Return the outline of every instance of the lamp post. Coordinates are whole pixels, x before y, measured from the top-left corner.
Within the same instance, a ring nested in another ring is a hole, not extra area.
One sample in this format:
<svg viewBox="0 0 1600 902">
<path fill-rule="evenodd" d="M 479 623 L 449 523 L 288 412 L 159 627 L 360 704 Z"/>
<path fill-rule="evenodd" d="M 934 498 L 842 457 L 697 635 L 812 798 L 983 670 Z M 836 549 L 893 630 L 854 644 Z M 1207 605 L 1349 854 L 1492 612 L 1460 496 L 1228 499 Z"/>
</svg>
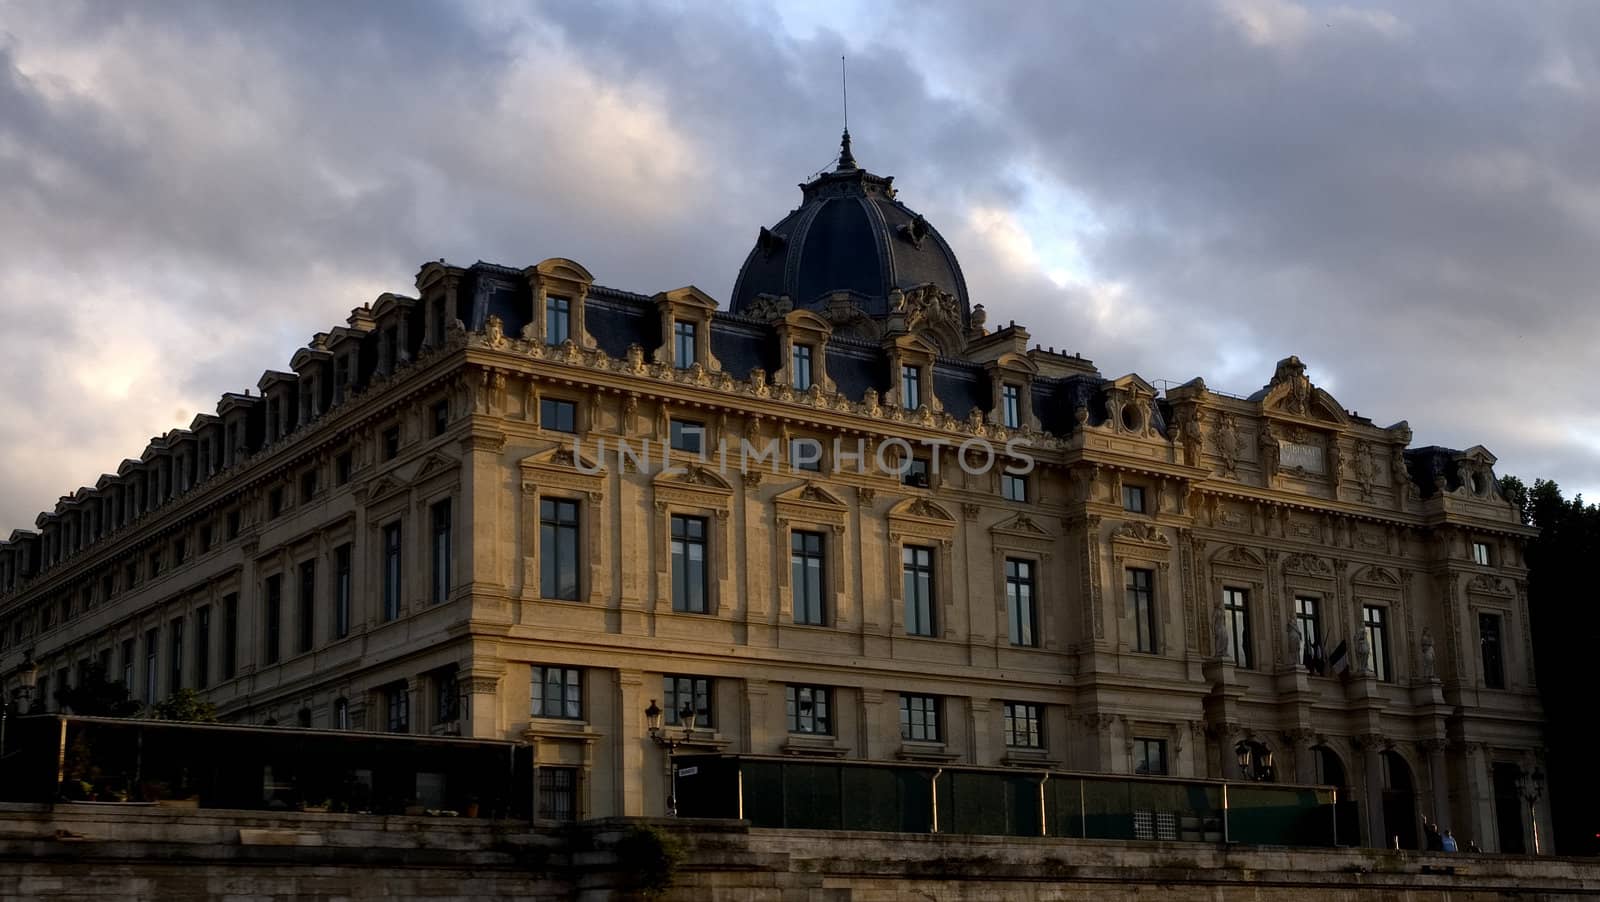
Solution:
<svg viewBox="0 0 1600 902">
<path fill-rule="evenodd" d="M 1536 766 L 1532 773 L 1525 778 L 1523 788 L 1524 798 L 1528 801 L 1533 850 L 1534 855 L 1541 854 L 1536 805 L 1542 796 L 1544 777 L 1542 770 Z"/>
<path fill-rule="evenodd" d="M 37 664 L 33 661 L 32 648 L 27 653 L 23 662 L 17 670 L 19 686 L 10 693 L 15 698 L 20 698 L 24 706 L 18 713 L 27 713 L 31 708 L 32 695 L 37 683 Z M 6 723 L 13 705 L 11 698 L 0 698 L 0 759 L 4 759 L 6 746 L 5 741 Z"/>
<path fill-rule="evenodd" d="M 650 739 L 659 747 L 666 751 L 665 761 L 668 784 L 668 793 L 666 801 L 666 814 L 670 817 L 677 817 L 677 800 L 676 787 L 677 771 L 674 758 L 677 747 L 692 739 L 697 712 L 692 701 L 685 701 L 678 710 L 679 722 L 685 726 L 681 737 L 670 734 L 663 725 L 663 712 L 654 698 L 645 711 Z"/>
</svg>

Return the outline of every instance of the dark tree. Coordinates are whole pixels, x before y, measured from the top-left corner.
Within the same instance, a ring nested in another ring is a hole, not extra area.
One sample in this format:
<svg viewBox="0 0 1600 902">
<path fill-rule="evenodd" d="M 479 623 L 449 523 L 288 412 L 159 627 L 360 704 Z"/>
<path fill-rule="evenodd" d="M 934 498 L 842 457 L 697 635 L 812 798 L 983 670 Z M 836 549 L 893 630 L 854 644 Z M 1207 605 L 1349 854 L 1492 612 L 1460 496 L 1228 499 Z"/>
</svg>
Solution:
<svg viewBox="0 0 1600 902">
<path fill-rule="evenodd" d="M 131 697 L 127 686 L 120 681 L 110 681 L 104 669 L 97 664 L 91 664 L 85 671 L 77 686 L 59 688 L 54 694 L 55 699 L 60 707 L 78 715 L 93 716 L 129 717 L 136 715 L 141 711 L 142 705 Z"/>
</svg>

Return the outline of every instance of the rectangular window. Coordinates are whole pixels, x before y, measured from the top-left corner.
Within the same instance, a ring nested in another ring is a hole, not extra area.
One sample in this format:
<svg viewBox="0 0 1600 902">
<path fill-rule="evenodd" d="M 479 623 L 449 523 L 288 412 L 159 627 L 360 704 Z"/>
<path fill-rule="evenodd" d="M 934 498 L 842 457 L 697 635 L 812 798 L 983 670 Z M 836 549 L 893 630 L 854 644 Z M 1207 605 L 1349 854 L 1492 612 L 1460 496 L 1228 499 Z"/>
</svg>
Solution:
<svg viewBox="0 0 1600 902">
<path fill-rule="evenodd" d="M 336 547 L 334 554 L 335 565 L 333 590 L 334 602 L 334 638 L 339 640 L 349 635 L 351 623 L 352 583 L 352 544 L 346 543 Z"/>
<path fill-rule="evenodd" d="M 453 556 L 451 499 L 446 499 L 432 504 L 431 512 L 431 602 L 438 605 L 448 600 L 452 585 L 452 560 Z"/>
<path fill-rule="evenodd" d="M 106 572 L 101 579 L 101 595 L 103 600 L 108 601 L 116 594 L 114 574 L 110 572 Z"/>
<path fill-rule="evenodd" d="M 905 468 L 902 475 L 902 483 L 907 486 L 919 488 L 928 488 L 930 484 L 929 477 L 929 465 L 928 460 L 920 458 L 911 458 L 905 462 Z"/>
<path fill-rule="evenodd" d="M 448 429 L 450 419 L 449 412 L 449 399 L 442 399 L 435 402 L 432 407 L 432 415 L 433 437 L 442 436 Z"/>
<path fill-rule="evenodd" d="M 1156 638 L 1156 608 L 1153 595 L 1153 571 L 1146 569 L 1131 568 L 1126 570 L 1126 590 L 1129 609 L 1134 621 L 1134 651 L 1156 653 L 1158 649 Z"/>
<path fill-rule="evenodd" d="M 917 546 L 906 546 L 902 548 L 903 568 L 903 587 L 905 611 L 905 628 L 908 635 L 934 636 L 934 576 L 932 567 L 933 549 Z"/>
<path fill-rule="evenodd" d="M 432 316 L 432 331 L 431 336 L 433 348 L 442 348 L 445 342 L 449 316 L 445 299 L 440 298 L 430 305 L 430 309 Z"/>
<path fill-rule="evenodd" d="M 539 718 L 583 719 L 581 670 L 573 668 L 534 666 L 532 670 L 531 700 L 531 716 Z"/>
<path fill-rule="evenodd" d="M 400 617 L 401 598 L 401 524 L 398 520 L 383 527 L 383 591 L 384 619 L 389 622 Z"/>
<path fill-rule="evenodd" d="M 1021 418 L 1020 387 L 1015 385 L 1007 384 L 1002 387 L 1002 425 L 1007 428 L 1012 429 L 1020 428 Z"/>
<path fill-rule="evenodd" d="M 832 724 L 830 710 L 830 689 L 824 687 L 788 685 L 786 689 L 786 711 L 788 732 L 801 734 L 832 735 Z"/>
<path fill-rule="evenodd" d="M 461 711 L 460 694 L 458 687 L 458 669 L 454 666 L 435 672 L 432 679 L 434 696 L 436 701 L 435 721 L 439 724 L 450 724 L 459 720 Z"/>
<path fill-rule="evenodd" d="M 240 531 L 240 527 L 241 515 L 238 509 L 227 511 L 225 518 L 225 535 L 228 540 L 236 539 L 239 535 Z"/>
<path fill-rule="evenodd" d="M 1248 669 L 1253 667 L 1253 657 L 1251 653 L 1251 635 L 1248 606 L 1248 594 L 1246 590 L 1229 587 L 1223 589 L 1223 610 L 1231 646 L 1230 650 L 1232 659 L 1237 667 Z"/>
<path fill-rule="evenodd" d="M 1303 653 L 1301 663 L 1308 666 L 1319 655 L 1323 637 L 1320 622 L 1319 599 L 1315 597 L 1295 596 L 1295 613 L 1296 625 L 1301 632 Z"/>
<path fill-rule="evenodd" d="M 314 645 L 315 597 L 316 568 L 314 559 L 301 562 L 299 569 L 299 590 L 298 635 L 297 652 L 302 653 L 311 651 Z"/>
<path fill-rule="evenodd" d="M 813 350 L 810 346 L 802 344 L 794 344 L 792 348 L 792 356 L 791 365 L 794 388 L 799 391 L 808 391 L 813 384 L 812 369 L 812 358 Z"/>
<path fill-rule="evenodd" d="M 1502 619 L 1498 614 L 1480 614 L 1478 618 L 1484 682 L 1485 687 L 1491 689 L 1504 689 L 1505 685 L 1501 631 Z"/>
<path fill-rule="evenodd" d="M 387 731 L 393 733 L 409 733 L 409 687 L 403 680 L 390 685 L 384 692 L 387 710 Z"/>
<path fill-rule="evenodd" d="M 1472 553 L 1474 562 L 1480 565 L 1488 566 L 1490 563 L 1490 549 L 1488 544 L 1484 542 L 1472 542 Z"/>
<path fill-rule="evenodd" d="M 307 502 L 314 498 L 320 490 L 319 472 L 313 468 L 303 472 L 300 477 L 300 499 L 302 503 Z"/>
<path fill-rule="evenodd" d="M 791 535 L 791 572 L 793 595 L 793 619 L 796 624 L 825 625 L 825 579 L 826 569 L 824 535 L 815 532 L 793 531 Z"/>
<path fill-rule="evenodd" d="M 51 700 L 50 676 L 46 674 L 37 678 L 37 686 L 36 691 L 38 699 L 38 710 L 42 712 L 50 709 Z M 29 713 L 34 713 L 30 704 Z"/>
<path fill-rule="evenodd" d="M 230 593 L 224 597 L 224 621 L 222 675 L 222 679 L 232 679 L 237 671 L 237 658 L 239 599 L 237 593 Z"/>
<path fill-rule="evenodd" d="M 124 639 L 121 645 L 121 652 L 122 670 L 121 681 L 124 688 L 131 694 L 135 685 L 134 681 L 136 644 L 134 639 Z"/>
<path fill-rule="evenodd" d="M 171 621 L 169 628 L 169 694 L 175 693 L 183 687 L 184 633 L 184 621 L 181 617 Z"/>
<path fill-rule="evenodd" d="M 902 408 L 909 410 L 917 410 L 921 405 L 921 372 L 918 367 L 911 365 L 902 365 L 900 369 L 901 393 Z"/>
<path fill-rule="evenodd" d="M 279 486 L 271 489 L 268 496 L 268 516 L 272 518 L 278 517 L 283 512 L 285 504 L 285 495 L 283 487 Z"/>
<path fill-rule="evenodd" d="M 1144 488 L 1140 486 L 1124 484 L 1122 488 L 1122 504 L 1125 512 L 1142 513 L 1146 512 Z"/>
<path fill-rule="evenodd" d="M 567 298 L 547 296 L 545 303 L 545 342 L 551 345 L 560 345 L 570 339 L 571 302 Z"/>
<path fill-rule="evenodd" d="M 678 450 L 696 454 L 703 453 L 704 424 L 697 422 L 673 419 L 670 423 L 670 447 L 674 450 Z"/>
<path fill-rule="evenodd" d="M 940 699 L 936 696 L 900 694 L 900 732 L 902 739 L 911 741 L 938 742 L 942 741 L 939 720 Z"/>
<path fill-rule="evenodd" d="M 579 596 L 579 541 L 578 502 L 570 500 L 542 498 L 540 502 L 540 537 L 541 597 L 575 601 Z"/>
<path fill-rule="evenodd" d="M 664 723 L 675 726 L 685 725 L 684 714 L 691 710 L 695 715 L 694 722 L 696 729 L 713 728 L 711 680 L 703 677 L 676 675 L 664 675 L 663 680 L 663 701 Z"/>
<path fill-rule="evenodd" d="M 152 551 L 149 555 L 148 566 L 150 577 L 153 579 L 160 575 L 162 567 L 162 555 L 160 550 Z"/>
<path fill-rule="evenodd" d="M 136 587 L 139 583 L 139 570 L 136 561 L 130 561 L 125 565 L 124 572 L 124 581 L 126 586 L 130 589 Z"/>
<path fill-rule="evenodd" d="M 214 546 L 214 526 L 210 523 L 201 524 L 199 531 L 200 543 L 200 550 L 202 554 L 209 552 Z"/>
<path fill-rule="evenodd" d="M 265 635 L 264 661 L 269 665 L 278 663 L 281 657 L 281 636 L 282 578 L 278 573 L 266 578 L 265 587 Z"/>
<path fill-rule="evenodd" d="M 1012 645 L 1034 647 L 1038 646 L 1033 567 L 1032 561 L 1009 559 L 1005 561 L 1006 597 L 1009 627 L 1009 638 Z"/>
<path fill-rule="evenodd" d="M 1363 621 L 1370 646 L 1370 660 L 1368 664 L 1370 670 L 1378 680 L 1387 682 L 1392 679 L 1386 619 L 1387 610 L 1384 606 L 1367 605 L 1363 607 Z"/>
<path fill-rule="evenodd" d="M 353 454 L 349 451 L 345 451 L 336 456 L 335 464 L 336 485 L 345 485 L 350 481 L 353 470 Z"/>
<path fill-rule="evenodd" d="M 681 321 L 674 321 L 674 358 L 676 369 L 690 369 L 696 361 L 696 345 L 697 323 Z"/>
<path fill-rule="evenodd" d="M 1004 500 L 1019 502 L 1026 502 L 1028 498 L 1026 477 L 1002 472 L 1001 478 L 1002 484 L 1002 495 Z"/>
<path fill-rule="evenodd" d="M 400 449 L 400 430 L 397 425 L 384 430 L 381 437 L 384 456 L 384 460 L 392 460 L 397 457 Z"/>
<path fill-rule="evenodd" d="M 1168 773 L 1166 740 L 1157 739 L 1135 738 L 1134 743 L 1134 757 L 1135 773 L 1143 775 L 1164 775 Z"/>
<path fill-rule="evenodd" d="M 201 606 L 196 613 L 195 658 L 195 684 L 198 689 L 208 688 L 210 676 L 210 655 L 211 611 L 210 606 Z"/>
<path fill-rule="evenodd" d="M 1042 706 L 1037 704 L 1006 702 L 1003 707 L 1004 733 L 1006 745 L 1013 748 L 1038 749 L 1043 748 L 1042 720 Z"/>
<path fill-rule="evenodd" d="M 158 659 L 158 629 L 152 628 L 146 631 L 145 638 L 145 677 L 144 700 L 147 705 L 153 705 L 157 699 Z"/>
<path fill-rule="evenodd" d="M 672 603 L 674 611 L 706 613 L 708 592 L 707 569 L 706 522 L 703 518 L 672 515 L 671 520 Z"/>
<path fill-rule="evenodd" d="M 188 555 L 188 545 L 186 537 L 179 537 L 174 540 L 173 547 L 173 554 L 175 566 L 181 565 L 186 562 Z M 87 602 L 87 589 L 86 592 L 86 600 L 85 609 L 90 605 Z"/>
<path fill-rule="evenodd" d="M 790 464 L 794 469 L 813 472 L 821 472 L 822 445 L 820 441 L 810 438 L 792 438 L 790 442 L 789 451 Z"/>
<path fill-rule="evenodd" d="M 552 398 L 543 398 L 540 403 L 540 426 L 544 429 L 569 433 L 576 433 L 576 405 L 574 401 Z"/>
<path fill-rule="evenodd" d="M 565 823 L 576 822 L 579 818 L 579 794 L 580 772 L 578 768 L 540 765 L 538 769 L 539 778 L 538 789 L 539 804 L 538 817 L 543 820 Z"/>
</svg>

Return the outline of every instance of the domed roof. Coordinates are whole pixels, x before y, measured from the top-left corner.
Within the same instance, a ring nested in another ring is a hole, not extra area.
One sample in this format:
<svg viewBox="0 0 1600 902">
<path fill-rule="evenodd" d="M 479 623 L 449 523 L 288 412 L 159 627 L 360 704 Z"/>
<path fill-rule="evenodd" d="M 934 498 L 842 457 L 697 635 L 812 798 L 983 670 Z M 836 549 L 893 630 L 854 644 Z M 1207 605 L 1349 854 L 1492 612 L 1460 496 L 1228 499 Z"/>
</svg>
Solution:
<svg viewBox="0 0 1600 902">
<path fill-rule="evenodd" d="M 877 176 L 858 167 L 851 152 L 849 133 L 844 133 L 837 167 L 802 185 L 803 203 L 772 227 L 762 229 L 738 276 L 730 304 L 730 312 L 760 315 L 784 297 L 794 309 L 827 310 L 840 292 L 867 317 L 884 318 L 892 312 L 891 291 L 935 293 L 952 297 L 959 308 L 962 329 L 969 322 L 970 310 L 966 286 L 959 263 L 947 243 L 932 225 L 897 199 L 891 177 Z"/>
</svg>

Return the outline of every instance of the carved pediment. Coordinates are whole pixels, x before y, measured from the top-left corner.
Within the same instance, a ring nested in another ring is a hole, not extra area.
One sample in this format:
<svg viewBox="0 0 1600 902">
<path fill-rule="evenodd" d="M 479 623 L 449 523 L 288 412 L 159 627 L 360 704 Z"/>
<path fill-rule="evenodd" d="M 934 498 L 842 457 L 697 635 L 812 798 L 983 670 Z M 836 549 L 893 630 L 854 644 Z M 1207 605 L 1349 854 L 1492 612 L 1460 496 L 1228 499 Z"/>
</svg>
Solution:
<svg viewBox="0 0 1600 902">
<path fill-rule="evenodd" d="M 537 274 L 541 279 L 567 281 L 582 284 L 586 286 L 593 283 L 595 277 L 585 268 L 571 259 L 555 257 L 546 259 L 525 271 L 530 275 Z"/>
<path fill-rule="evenodd" d="M 1170 541 L 1163 531 L 1147 523 L 1136 521 L 1127 521 L 1111 533 L 1113 541 L 1131 542 L 1139 544 L 1166 546 L 1170 546 Z"/>
<path fill-rule="evenodd" d="M 924 498 L 912 498 L 901 502 L 891 509 L 889 515 L 893 517 L 908 518 L 937 521 L 950 524 L 955 524 L 955 518 L 947 511 L 939 505 Z"/>
<path fill-rule="evenodd" d="M 1354 578 L 1358 581 L 1396 587 L 1400 586 L 1400 581 L 1397 575 L 1385 568 L 1374 566 L 1370 566 L 1358 573 Z"/>
<path fill-rule="evenodd" d="M 1002 522 L 991 527 L 991 533 L 1042 539 L 1055 539 L 1054 535 L 1041 526 L 1027 514 L 1021 513 L 1008 520 Z"/>
<path fill-rule="evenodd" d="M 1287 556 L 1284 561 L 1284 572 L 1296 573 L 1325 578 L 1333 578 L 1333 567 L 1324 559 L 1308 553 L 1295 553 Z"/>
<path fill-rule="evenodd" d="M 1509 582 L 1501 578 L 1481 573 L 1470 580 L 1467 587 L 1469 591 L 1485 594 L 1508 596 L 1513 595 L 1513 589 Z"/>
<path fill-rule="evenodd" d="M 375 480 L 357 488 L 355 493 L 358 501 L 370 505 L 403 492 L 407 490 L 408 486 L 391 473 L 382 475 Z"/>
<path fill-rule="evenodd" d="M 1257 552 L 1244 546 L 1233 545 L 1219 550 L 1211 557 L 1212 563 L 1257 568 L 1265 568 L 1265 559 Z"/>
<path fill-rule="evenodd" d="M 716 309 L 717 301 L 704 291 L 692 285 L 656 294 L 653 298 L 658 304 L 664 301 L 669 302 L 674 306 L 684 306 L 698 308 L 708 311 Z"/>
<path fill-rule="evenodd" d="M 1327 392 L 1315 386 L 1305 374 L 1305 366 L 1297 357 L 1291 356 L 1278 362 L 1274 375 L 1259 397 L 1263 410 L 1273 413 L 1343 425 L 1351 421 L 1343 406 Z"/>
<path fill-rule="evenodd" d="M 843 509 L 847 507 L 845 503 L 826 489 L 813 482 L 807 482 L 801 485 L 784 492 L 777 496 L 776 501 L 782 502 L 815 505 Z"/>
<path fill-rule="evenodd" d="M 604 467 L 589 457 L 575 454 L 572 445 L 560 445 L 531 455 L 521 460 L 519 464 L 522 468 L 553 469 L 564 472 L 575 471 L 587 476 L 596 476 L 605 473 Z"/>
<path fill-rule="evenodd" d="M 460 463 L 458 459 L 448 458 L 439 454 L 431 454 L 419 464 L 412 479 L 419 480 L 433 476 L 443 472 L 459 469 Z"/>
<path fill-rule="evenodd" d="M 730 483 L 714 470 L 691 462 L 683 467 L 674 467 L 663 470 L 655 477 L 654 482 L 657 486 L 666 486 L 685 487 L 731 493 L 733 489 Z"/>
</svg>

